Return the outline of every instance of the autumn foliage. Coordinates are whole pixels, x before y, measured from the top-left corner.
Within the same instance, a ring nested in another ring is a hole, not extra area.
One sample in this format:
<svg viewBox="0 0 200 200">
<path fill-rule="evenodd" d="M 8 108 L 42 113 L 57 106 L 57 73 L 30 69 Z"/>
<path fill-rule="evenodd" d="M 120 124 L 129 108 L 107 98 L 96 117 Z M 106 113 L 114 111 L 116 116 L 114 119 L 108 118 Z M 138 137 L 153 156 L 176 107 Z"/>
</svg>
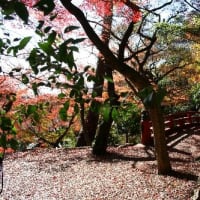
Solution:
<svg viewBox="0 0 200 200">
<path fill-rule="evenodd" d="M 116 14 L 119 18 L 119 16 L 123 16 L 128 21 L 132 20 L 135 24 L 136 23 L 141 20 L 141 13 L 139 9 L 139 7 L 132 3 L 128 0 L 108 0 L 110 1 L 102 0 L 103 1 L 95 0 L 85 0 L 82 5 L 85 9 L 90 9 L 94 11 L 100 15 L 101 17 L 111 15 L 113 11 L 116 11 Z M 110 7 L 113 6 L 113 10 L 110 10 Z"/>
<path fill-rule="evenodd" d="M 113 11 L 116 11 L 116 15 L 125 17 L 125 19 L 129 21 L 131 20 L 135 23 L 136 23 L 141 20 L 142 14 L 139 7 L 134 3 L 133 3 L 129 0 L 83 0 L 82 5 L 81 3 L 80 7 L 85 9 L 86 10 L 95 11 L 99 16 L 103 17 L 103 16 L 112 14 L 110 8 L 111 4 L 113 7 Z M 69 23 L 66 21 L 70 20 L 70 16 L 69 13 L 58 4 L 57 6 L 56 4 L 56 16 L 57 14 L 56 20 L 59 20 L 59 23 Z M 23 3 L 30 7 L 34 7 L 39 1 L 40 0 L 22 0 Z"/>
</svg>

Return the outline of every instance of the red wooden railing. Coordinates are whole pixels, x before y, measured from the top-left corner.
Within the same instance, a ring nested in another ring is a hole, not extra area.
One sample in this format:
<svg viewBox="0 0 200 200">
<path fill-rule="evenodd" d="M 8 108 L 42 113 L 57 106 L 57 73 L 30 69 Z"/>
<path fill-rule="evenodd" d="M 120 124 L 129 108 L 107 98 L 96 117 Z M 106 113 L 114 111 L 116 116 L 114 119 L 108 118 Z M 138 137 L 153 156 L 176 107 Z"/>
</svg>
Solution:
<svg viewBox="0 0 200 200">
<path fill-rule="evenodd" d="M 172 133 L 182 130 L 186 128 L 189 128 L 193 126 L 199 126 L 200 124 L 200 112 L 190 111 L 188 112 L 184 112 L 172 114 L 164 116 L 165 124 L 165 128 L 166 136 L 170 135 Z M 151 121 L 148 116 L 148 113 L 143 113 L 143 116 L 141 120 L 141 143 L 145 145 L 151 145 L 153 142 L 153 130 Z"/>
</svg>

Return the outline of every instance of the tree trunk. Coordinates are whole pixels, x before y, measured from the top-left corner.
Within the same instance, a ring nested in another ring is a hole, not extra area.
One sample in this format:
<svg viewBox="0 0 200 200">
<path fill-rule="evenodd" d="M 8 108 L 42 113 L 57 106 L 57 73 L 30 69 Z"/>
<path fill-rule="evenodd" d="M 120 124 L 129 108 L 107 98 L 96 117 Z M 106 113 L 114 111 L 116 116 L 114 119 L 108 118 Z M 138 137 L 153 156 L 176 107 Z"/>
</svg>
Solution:
<svg viewBox="0 0 200 200">
<path fill-rule="evenodd" d="M 99 130 L 98 128 L 97 134 L 94 145 L 92 151 L 93 154 L 96 155 L 102 155 L 106 154 L 106 151 L 108 143 L 108 138 L 110 130 L 112 124 L 112 120 L 113 121 L 111 117 L 110 117 L 108 121 L 103 121 L 99 126 Z"/>
<path fill-rule="evenodd" d="M 98 124 L 99 116 L 98 112 L 94 108 L 94 107 L 98 107 L 100 103 L 94 100 L 92 102 L 84 123 L 85 125 L 84 129 L 80 132 L 76 146 L 80 146 L 91 145 L 93 140 L 94 140 Z M 98 60 L 96 72 L 96 81 L 93 88 L 93 93 L 94 93 L 96 97 L 102 97 L 103 88 L 106 65 L 104 58 L 101 53 L 99 53 L 98 58 Z M 107 45 L 109 44 L 110 36 L 111 32 L 112 16 L 112 9 L 113 7 L 112 0 L 109 1 L 111 2 L 108 2 L 108 6 L 109 12 L 104 16 L 103 21 L 101 37 L 104 44 Z M 89 143 L 85 141 L 85 138 L 89 138 Z"/>
<path fill-rule="evenodd" d="M 83 126 L 79 135 L 76 146 L 89 146 L 92 144 L 92 140 L 93 142 L 95 136 L 99 118 L 99 116 L 98 112 L 95 108 L 95 107 L 99 107 L 100 103 L 95 100 L 94 99 L 91 103 L 89 110 L 87 114 L 86 119 L 83 119 L 85 117 L 82 117 L 82 127 Z M 104 64 L 101 59 L 102 58 L 99 58 L 97 66 L 96 74 L 97 80 L 94 85 L 93 92 L 94 94 L 95 92 L 96 96 L 101 97 L 102 95 L 104 79 L 104 73 L 105 75 L 104 68 Z M 86 139 L 87 137 L 87 141 Z"/>
<path fill-rule="evenodd" d="M 115 91 L 114 82 L 108 82 L 108 87 L 107 87 L 110 103 L 110 105 L 111 109 L 109 114 L 109 118 L 107 121 L 103 120 L 99 127 L 96 138 L 95 137 L 95 142 L 93 146 L 93 154 L 96 155 L 102 155 L 106 154 L 106 150 L 108 145 L 108 139 L 111 127 L 113 121 L 112 114 L 113 107 L 115 107 L 119 106 L 118 98 L 119 98 L 115 93 Z M 106 69 L 106 73 L 111 80 L 113 80 L 112 71 L 113 70 L 108 67 Z"/>
<path fill-rule="evenodd" d="M 110 49 L 108 45 L 105 45 L 94 30 L 90 25 L 83 12 L 70 1 L 61 0 L 64 7 L 72 14 L 73 14 L 80 23 L 85 31 L 85 32 L 89 38 L 97 48 L 101 52 L 105 59 L 107 63 L 112 69 L 117 71 L 122 74 L 125 78 L 131 85 L 134 89 L 134 91 L 138 92 L 150 86 L 152 86 L 151 83 L 146 75 L 143 71 L 138 71 L 134 68 L 130 66 L 117 57 L 115 55 Z M 153 124 L 155 139 L 155 144 L 157 153 L 158 171 L 159 174 L 166 174 L 170 173 L 171 169 L 167 149 L 164 132 L 164 123 L 160 107 L 156 105 L 150 109 L 150 116 L 152 120 Z M 155 41 L 156 41 L 156 37 L 152 38 L 150 44 L 146 48 L 146 55 L 143 63 L 142 64 L 144 67 L 145 62 L 150 54 L 149 53 L 152 48 Z M 136 55 L 136 52 L 133 54 Z"/>
<path fill-rule="evenodd" d="M 155 105 L 150 107 L 149 110 L 150 117 L 152 121 L 154 136 L 155 149 L 158 168 L 158 174 L 169 174 L 171 171 L 171 167 L 169 158 L 168 153 L 165 135 L 164 124 L 164 120 L 163 115 L 161 111 L 161 106 L 156 103 L 158 102 L 156 102 L 153 104 Z"/>
</svg>

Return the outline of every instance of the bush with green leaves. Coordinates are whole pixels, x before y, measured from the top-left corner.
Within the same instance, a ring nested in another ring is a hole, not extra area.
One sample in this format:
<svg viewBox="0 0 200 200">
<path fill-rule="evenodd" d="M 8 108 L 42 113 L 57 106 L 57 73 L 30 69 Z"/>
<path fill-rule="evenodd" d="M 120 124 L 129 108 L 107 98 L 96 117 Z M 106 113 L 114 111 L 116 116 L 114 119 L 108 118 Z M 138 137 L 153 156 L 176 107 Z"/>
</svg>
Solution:
<svg viewBox="0 0 200 200">
<path fill-rule="evenodd" d="M 139 142 L 140 132 L 140 112 L 141 112 L 137 105 L 133 103 L 124 103 L 117 109 L 118 114 L 114 121 L 109 139 L 109 143 L 113 145 L 117 144 L 128 143 L 137 143 Z"/>
<path fill-rule="evenodd" d="M 11 93 L 13 94 L 7 94 L 6 97 L 6 101 L 0 110 L 0 158 L 4 158 L 3 157 L 6 152 L 11 152 L 17 149 L 18 145 L 18 143 L 16 139 L 16 130 L 14 126 L 14 122 L 8 113 L 11 111 L 13 103 L 15 100 L 15 94 Z M 0 99 L 2 96 L 3 95 L 0 95 Z"/>
<path fill-rule="evenodd" d="M 175 113 L 186 112 L 191 110 L 191 108 L 189 104 L 187 103 L 182 102 L 184 103 L 179 103 L 175 105 L 163 106 L 163 113 L 166 115 Z"/>
<path fill-rule="evenodd" d="M 190 99 L 189 103 L 191 104 L 191 108 L 198 111 L 200 110 L 200 83 L 195 83 L 197 84 L 193 85 L 189 93 Z"/>
<path fill-rule="evenodd" d="M 15 116 L 16 124 L 18 128 L 17 131 L 22 134 L 18 134 L 18 138 L 20 143 L 26 146 L 30 143 L 34 143 L 40 141 L 45 144 L 50 146 L 57 147 L 61 145 L 64 146 L 74 146 L 74 142 L 75 138 L 71 132 L 71 126 L 75 117 L 76 113 L 68 113 L 69 103 L 67 107 L 63 107 L 68 103 L 57 102 L 57 103 L 49 101 L 50 102 L 42 101 L 34 104 L 22 105 L 18 106 L 15 110 Z"/>
</svg>

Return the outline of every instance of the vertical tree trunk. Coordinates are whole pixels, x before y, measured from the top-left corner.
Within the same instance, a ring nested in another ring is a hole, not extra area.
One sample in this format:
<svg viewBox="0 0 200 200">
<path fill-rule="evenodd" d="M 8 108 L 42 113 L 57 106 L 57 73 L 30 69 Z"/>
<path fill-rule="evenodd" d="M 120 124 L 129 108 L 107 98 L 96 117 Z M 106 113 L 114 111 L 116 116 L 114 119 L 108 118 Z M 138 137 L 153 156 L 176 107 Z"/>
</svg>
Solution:
<svg viewBox="0 0 200 200">
<path fill-rule="evenodd" d="M 108 143 L 108 138 L 110 130 L 112 124 L 112 120 L 113 121 L 111 116 L 110 116 L 108 120 L 109 121 L 103 121 L 99 126 L 99 130 L 98 128 L 97 134 L 94 145 L 92 151 L 93 154 L 96 155 L 102 155 L 106 154 L 106 151 Z M 109 114 L 111 115 L 111 113 Z"/>
<path fill-rule="evenodd" d="M 93 154 L 98 155 L 102 155 L 106 154 L 106 150 L 108 145 L 108 139 L 113 120 L 112 115 L 112 111 L 113 107 L 115 107 L 119 106 L 118 98 L 119 98 L 115 93 L 115 91 L 114 82 L 108 82 L 108 89 L 107 87 L 110 103 L 110 107 L 111 107 L 109 115 L 109 119 L 105 121 L 105 119 L 99 126 L 99 127 L 96 138 L 95 137 L 95 142 L 93 146 Z M 113 80 L 112 71 L 108 66 L 106 69 L 106 73 L 109 77 L 112 81 Z"/>
<path fill-rule="evenodd" d="M 83 127 L 81 132 L 80 132 L 76 146 L 80 146 L 91 145 L 93 140 L 94 140 L 98 124 L 99 116 L 98 112 L 97 112 L 92 108 L 97 107 L 98 107 L 100 103 L 94 100 L 91 103 L 90 108 L 86 117 L 84 124 L 85 126 L 83 130 Z M 105 71 L 107 66 L 105 66 L 106 64 L 104 58 L 101 53 L 99 53 L 98 58 L 98 60 L 96 72 L 96 81 L 93 88 L 93 93 L 95 93 L 95 96 L 100 97 L 102 96 L 104 81 Z M 111 31 L 112 19 L 112 14 L 113 16 L 112 9 L 113 7 L 112 0 L 109 0 L 107 4 L 108 5 L 107 9 L 109 10 L 104 17 L 103 20 L 102 30 L 101 37 L 105 45 L 108 45 L 109 43 Z M 85 139 L 85 138 L 89 138 L 89 144 Z"/>
<path fill-rule="evenodd" d="M 158 102 L 155 102 L 154 105 L 149 110 L 150 117 L 152 121 L 153 128 L 154 134 L 154 139 L 156 156 L 158 168 L 158 174 L 169 174 L 171 171 L 171 167 L 168 153 L 165 135 L 164 124 L 164 120 L 163 115 L 161 111 L 161 106 L 156 103 Z"/>
<path fill-rule="evenodd" d="M 99 116 L 98 112 L 94 108 L 99 106 L 100 102 L 98 102 L 95 100 L 94 99 L 91 103 L 89 110 L 87 114 L 86 119 L 84 117 L 84 113 L 82 113 L 82 128 L 79 134 L 79 135 L 76 146 L 90 146 L 95 136 L 99 118 Z M 105 67 L 103 66 L 105 65 L 100 55 L 99 56 L 96 72 L 96 81 L 93 88 L 93 92 L 97 97 L 101 97 L 102 95 L 104 80 L 105 71 L 104 70 Z"/>
</svg>

